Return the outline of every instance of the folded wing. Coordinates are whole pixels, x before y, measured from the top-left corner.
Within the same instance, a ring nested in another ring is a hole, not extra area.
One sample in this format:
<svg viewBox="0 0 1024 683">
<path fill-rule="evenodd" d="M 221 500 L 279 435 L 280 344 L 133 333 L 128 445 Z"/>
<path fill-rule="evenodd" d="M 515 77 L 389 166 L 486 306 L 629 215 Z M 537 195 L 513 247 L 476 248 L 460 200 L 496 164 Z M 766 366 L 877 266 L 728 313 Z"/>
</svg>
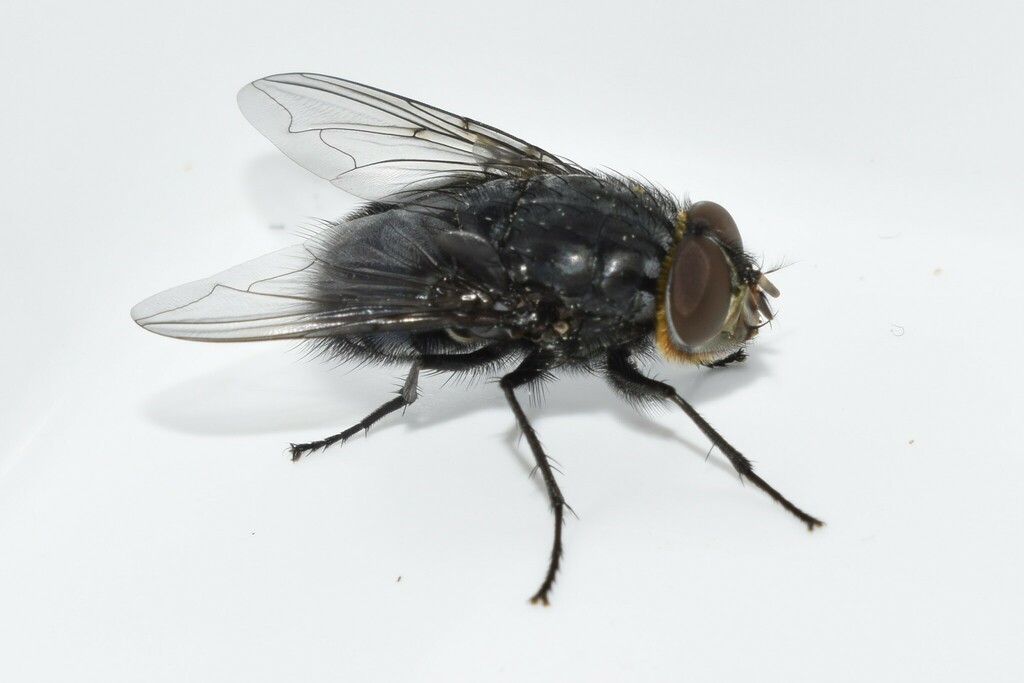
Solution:
<svg viewBox="0 0 1024 683">
<path fill-rule="evenodd" d="M 132 317 L 141 327 L 164 336 L 201 341 L 250 341 L 360 335 L 397 330 L 410 331 L 444 328 L 470 320 L 477 324 L 500 324 L 502 312 L 480 308 L 479 302 L 466 294 L 482 290 L 493 291 L 502 288 L 504 271 L 493 266 L 497 258 L 481 238 L 468 245 L 466 234 L 445 232 L 442 224 L 410 215 L 383 224 L 374 215 L 348 223 L 335 224 L 307 242 L 272 253 L 237 266 L 209 278 L 181 285 L 144 300 L 132 309 Z"/>
</svg>

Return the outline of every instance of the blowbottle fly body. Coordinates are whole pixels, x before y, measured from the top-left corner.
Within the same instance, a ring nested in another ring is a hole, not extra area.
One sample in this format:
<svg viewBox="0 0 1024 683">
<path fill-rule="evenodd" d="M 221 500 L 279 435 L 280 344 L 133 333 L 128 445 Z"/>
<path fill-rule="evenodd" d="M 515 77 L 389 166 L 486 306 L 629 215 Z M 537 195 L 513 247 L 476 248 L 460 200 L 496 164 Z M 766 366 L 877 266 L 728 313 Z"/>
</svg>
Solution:
<svg viewBox="0 0 1024 683">
<path fill-rule="evenodd" d="M 650 183 L 589 170 L 492 127 L 412 100 L 350 81 L 314 74 L 283 74 L 254 81 L 239 92 L 239 105 L 250 122 L 294 161 L 368 203 L 305 242 L 149 298 L 132 309 L 133 318 L 146 329 L 166 336 L 203 341 L 305 339 L 333 357 L 405 364 L 410 370 L 399 394 L 337 435 L 290 446 L 293 459 L 344 440 L 415 401 L 420 371 L 493 373 L 532 451 L 552 505 L 556 530 L 546 573 L 531 601 L 546 604 L 562 557 L 562 524 L 566 505 L 548 459 L 518 399 L 516 390 L 547 379 L 558 369 L 579 368 L 602 375 L 619 394 L 634 403 L 671 402 L 679 406 L 745 477 L 812 529 L 822 523 L 799 509 L 753 472 L 750 462 L 721 436 L 670 385 L 645 376 L 634 360 L 657 351 L 670 360 L 716 367 L 743 358 L 745 346 L 772 317 L 769 299 L 780 294 L 745 250 L 736 223 L 724 208 L 712 202 L 682 203 Z"/>
</svg>

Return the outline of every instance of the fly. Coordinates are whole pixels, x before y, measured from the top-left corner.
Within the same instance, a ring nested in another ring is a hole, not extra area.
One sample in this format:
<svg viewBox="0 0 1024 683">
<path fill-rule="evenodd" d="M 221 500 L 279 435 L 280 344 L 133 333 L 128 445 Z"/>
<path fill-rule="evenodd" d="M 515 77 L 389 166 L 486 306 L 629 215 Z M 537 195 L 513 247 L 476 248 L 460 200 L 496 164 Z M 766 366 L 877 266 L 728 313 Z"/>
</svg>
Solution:
<svg viewBox="0 0 1024 683">
<path fill-rule="evenodd" d="M 736 222 L 724 208 L 712 202 L 682 202 L 647 182 L 589 170 L 495 128 L 395 94 L 342 79 L 312 74 L 281 74 L 256 81 L 242 88 L 237 98 L 244 116 L 291 159 L 338 187 L 368 202 L 360 210 L 328 226 L 307 241 L 146 299 L 131 311 L 136 322 L 150 331 L 172 337 L 202 341 L 306 340 L 333 358 L 402 364 L 410 368 L 399 394 L 341 433 L 290 446 L 292 460 L 343 441 L 415 402 L 420 372 L 493 373 L 536 460 L 554 514 L 554 538 L 546 573 L 531 602 L 546 604 L 562 558 L 562 527 L 566 503 L 545 452 L 517 397 L 517 390 L 545 381 L 559 369 L 582 369 L 603 376 L 620 396 L 636 404 L 674 402 L 728 459 L 736 470 L 812 530 L 823 523 L 799 509 L 755 473 L 749 460 L 713 429 L 675 389 L 640 372 L 634 361 L 656 351 L 669 360 L 715 367 L 743 359 L 745 346 L 773 316 L 769 300 L 780 294 L 745 250 Z"/>
</svg>

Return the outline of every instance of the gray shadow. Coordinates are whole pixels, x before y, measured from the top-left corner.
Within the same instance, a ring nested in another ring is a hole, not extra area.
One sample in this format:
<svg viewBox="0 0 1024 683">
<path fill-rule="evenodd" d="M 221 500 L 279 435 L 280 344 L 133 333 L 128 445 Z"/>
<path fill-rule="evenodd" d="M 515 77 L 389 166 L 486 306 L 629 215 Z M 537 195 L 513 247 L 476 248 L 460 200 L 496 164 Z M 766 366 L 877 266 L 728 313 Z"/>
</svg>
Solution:
<svg viewBox="0 0 1024 683">
<path fill-rule="evenodd" d="M 153 395 L 144 406 L 145 415 L 166 429 L 193 434 L 228 435 L 287 433 L 290 440 L 316 439 L 349 426 L 390 398 L 403 382 L 404 367 L 348 367 L 317 360 L 309 360 L 279 347 L 216 371 L 188 378 Z M 540 401 L 524 389 L 518 394 L 531 419 L 562 415 L 592 415 L 604 424 L 610 419 L 628 429 L 642 431 L 705 458 L 711 446 L 673 405 L 639 411 L 621 399 L 599 377 L 565 373 L 556 380 L 557 386 L 540 391 Z M 400 419 L 386 419 L 374 427 L 375 433 L 399 427 L 414 430 L 471 419 L 474 414 L 493 409 L 507 410 L 505 401 L 493 378 L 453 381 L 449 375 L 428 375 L 421 378 L 422 398 Z M 736 393 L 770 375 L 771 349 L 763 348 L 745 363 L 718 369 L 686 368 L 657 363 L 645 368 L 647 374 L 669 383 L 700 410 L 701 403 Z M 509 411 L 508 442 L 527 473 L 535 466 L 525 449 L 518 446 L 520 434 Z M 655 420 L 651 411 L 679 416 L 671 427 Z M 728 462 L 716 459 L 715 464 L 731 472 Z M 553 393 L 552 400 L 544 400 L 544 393 Z M 695 434 L 692 439 L 680 435 Z"/>
<path fill-rule="evenodd" d="M 311 173 L 275 150 L 253 159 L 244 170 L 244 182 L 246 187 L 248 203 L 260 216 L 265 225 L 272 229 L 282 229 L 291 231 L 315 228 L 316 219 L 335 220 L 351 212 L 360 201 Z"/>
</svg>

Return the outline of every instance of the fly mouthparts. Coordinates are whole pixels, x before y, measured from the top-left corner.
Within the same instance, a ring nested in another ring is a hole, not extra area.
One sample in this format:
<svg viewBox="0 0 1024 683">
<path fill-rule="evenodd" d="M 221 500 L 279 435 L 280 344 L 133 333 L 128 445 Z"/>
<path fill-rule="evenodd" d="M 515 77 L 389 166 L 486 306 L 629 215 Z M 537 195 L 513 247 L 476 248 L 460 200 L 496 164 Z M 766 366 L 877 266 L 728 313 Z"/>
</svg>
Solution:
<svg viewBox="0 0 1024 683">
<path fill-rule="evenodd" d="M 765 274 L 759 273 L 755 284 L 763 291 L 773 298 L 778 298 L 780 295 L 780 291 L 770 281 Z"/>
</svg>

